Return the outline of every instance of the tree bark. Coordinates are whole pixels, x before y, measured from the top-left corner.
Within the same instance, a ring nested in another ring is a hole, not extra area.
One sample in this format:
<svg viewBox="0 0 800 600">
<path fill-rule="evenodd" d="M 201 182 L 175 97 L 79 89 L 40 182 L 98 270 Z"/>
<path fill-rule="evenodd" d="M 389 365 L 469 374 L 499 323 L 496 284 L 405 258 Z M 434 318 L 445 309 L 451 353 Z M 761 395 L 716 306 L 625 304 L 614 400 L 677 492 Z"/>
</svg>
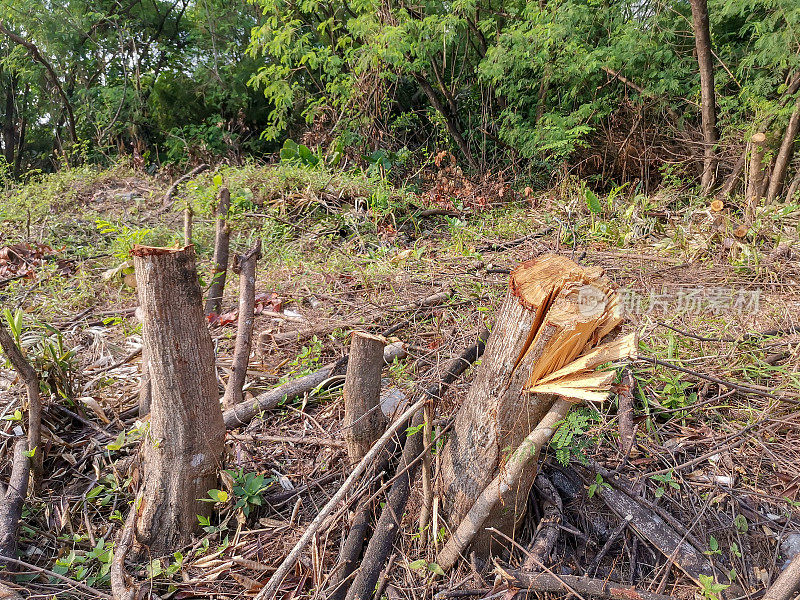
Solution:
<svg viewBox="0 0 800 600">
<path fill-rule="evenodd" d="M 221 188 L 220 193 L 220 198 L 217 213 L 212 279 L 207 295 L 205 310 L 206 315 L 219 314 L 221 310 L 221 303 L 225 285 L 229 254 L 229 248 L 230 230 L 226 220 L 227 214 L 230 207 L 230 193 L 228 188 Z"/>
<path fill-rule="evenodd" d="M 701 85 L 701 107 L 704 153 L 704 163 L 701 181 L 702 192 L 707 195 L 713 186 L 715 179 L 716 155 L 716 145 L 718 141 L 718 134 L 716 122 L 716 111 L 714 73 L 707 0 L 690 0 L 692 15 L 692 21 Z"/>
<path fill-rule="evenodd" d="M 785 177 L 787 172 L 791 157 L 793 146 L 800 130 L 800 97 L 795 101 L 795 106 L 784 134 L 780 149 L 775 159 L 775 163 L 770 177 L 769 186 L 767 193 L 767 202 L 773 202 L 782 188 Z"/>
<path fill-rule="evenodd" d="M 193 212 L 191 206 L 186 206 L 184 210 L 184 245 L 187 246 L 191 244 L 192 242 L 193 216 Z"/>
<path fill-rule="evenodd" d="M 747 222 L 751 222 L 754 216 L 761 197 L 764 181 L 764 169 L 763 165 L 764 149 L 764 145 L 766 138 L 764 133 L 759 132 L 752 136 L 751 141 L 750 164 L 745 199 L 746 206 L 745 210 Z"/>
<path fill-rule="evenodd" d="M 170 249 L 135 246 L 133 252 L 140 307 L 142 311 L 143 337 L 149 358 L 152 399 L 150 410 L 150 429 L 144 441 L 143 493 L 136 520 L 135 535 L 139 554 L 145 546 L 154 555 L 172 551 L 189 542 L 198 525 L 197 515 L 210 515 L 211 504 L 201 501 L 215 484 L 224 444 L 225 430 L 219 403 L 212 342 L 202 310 L 202 295 L 197 274 L 193 247 Z"/>
<path fill-rule="evenodd" d="M 26 453 L 27 445 L 25 440 L 18 440 L 14 446 L 12 470 L 7 489 L 0 489 L 0 568 L 9 569 L 10 565 L 2 558 L 16 558 L 17 539 L 21 515 L 28 488 L 30 472 L 30 460 Z"/>
<path fill-rule="evenodd" d="M 435 560 L 445 572 L 453 567 L 468 544 L 482 532 L 486 524 L 491 524 L 492 513 L 497 513 L 498 506 L 513 505 L 516 500 L 512 497 L 519 494 L 520 488 L 525 490 L 523 500 L 527 501 L 529 489 L 522 486 L 523 479 L 530 476 L 531 472 L 535 478 L 536 469 L 530 467 L 535 464 L 542 448 L 551 438 L 558 423 L 564 419 L 572 406 L 571 402 L 560 399 L 555 401 L 547 412 L 514 452 L 504 467 L 481 493 L 474 503 Z"/>
<path fill-rule="evenodd" d="M 445 518 L 452 528 L 458 527 L 485 487 L 499 472 L 508 449 L 517 448 L 553 405 L 553 394 L 530 394 L 525 391 L 538 380 L 571 362 L 588 346 L 593 345 L 622 320 L 619 299 L 612 291 L 600 268 L 583 268 L 561 255 L 545 255 L 518 266 L 511 275 L 508 292 L 500 310 L 483 359 L 464 403 L 456 414 L 453 433 L 442 452 L 442 468 L 440 494 Z M 499 530 L 510 532 L 524 514 L 528 493 L 535 477 L 535 468 L 523 474 L 509 503 L 490 517 L 489 522 Z M 488 549 L 489 537 L 482 531 L 475 542 L 476 551 L 484 554 Z"/>
<path fill-rule="evenodd" d="M 42 406 L 39 388 L 39 378 L 34 368 L 26 359 L 5 327 L 0 322 L 0 346 L 25 384 L 28 402 L 28 450 L 34 452 L 32 463 L 32 468 L 35 482 L 38 482 L 42 474 L 43 452 L 41 445 L 41 428 Z"/>
<path fill-rule="evenodd" d="M 386 419 L 380 408 L 381 375 L 383 367 L 383 351 L 386 341 L 380 337 L 361 332 L 354 332 L 352 336 L 346 377 L 343 392 L 345 411 L 343 427 L 350 462 L 354 464 L 360 461 L 375 441 L 381 437 L 386 425 Z"/>
<path fill-rule="evenodd" d="M 237 331 L 231 374 L 226 387 L 222 405 L 227 408 L 243 401 L 243 389 L 250 358 L 254 320 L 256 270 L 257 262 L 261 255 L 261 242 L 259 238 L 254 247 L 244 255 L 235 257 L 234 264 L 234 271 L 238 271 L 240 276 L 240 294 Z"/>
<path fill-rule="evenodd" d="M 468 165 L 475 171 L 480 170 L 476 161 L 469 150 L 469 146 L 463 136 L 456 122 L 457 115 L 450 114 L 446 109 L 438 97 L 430 82 L 422 74 L 415 74 L 415 78 L 428 99 L 436 110 L 441 114 L 445 121 L 446 126 L 450 135 L 467 161 Z"/>
</svg>

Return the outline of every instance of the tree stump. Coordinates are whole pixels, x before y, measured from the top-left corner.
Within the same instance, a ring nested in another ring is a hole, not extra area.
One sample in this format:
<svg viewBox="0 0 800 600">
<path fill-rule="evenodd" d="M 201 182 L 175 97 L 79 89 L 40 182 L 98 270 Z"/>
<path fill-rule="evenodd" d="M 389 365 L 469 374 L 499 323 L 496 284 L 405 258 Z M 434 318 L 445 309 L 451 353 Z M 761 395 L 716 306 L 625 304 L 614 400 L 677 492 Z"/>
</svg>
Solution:
<svg viewBox="0 0 800 600">
<path fill-rule="evenodd" d="M 556 395 L 528 392 L 539 380 L 559 370 L 593 346 L 622 320 L 622 306 L 599 267 L 582 267 L 562 256 L 544 255 L 519 265 L 511 274 L 508 292 L 499 312 L 483 358 L 467 397 L 456 415 L 453 432 L 442 453 L 442 466 L 439 490 L 445 518 L 453 530 L 457 528 L 485 487 L 501 470 L 506 459 L 537 425 L 553 404 Z M 487 520 L 487 524 L 510 534 L 525 512 L 527 497 L 536 475 L 536 469 L 531 469 L 518 480 L 510 501 L 500 505 Z M 474 541 L 476 552 L 486 552 L 490 540 L 484 531 Z"/>
<path fill-rule="evenodd" d="M 355 464 L 360 461 L 375 441 L 383 434 L 386 424 L 386 419 L 380 408 L 381 374 L 383 367 L 383 355 L 385 340 L 381 337 L 361 332 L 353 332 L 351 340 L 350 353 L 343 393 L 345 408 L 345 415 L 343 428 L 350 461 Z"/>
<path fill-rule="evenodd" d="M 210 515 L 211 504 L 200 501 L 215 486 L 223 450 L 225 433 L 214 367 L 214 356 L 212 342 L 203 313 L 202 298 L 192 245 L 181 249 L 154 248 L 137 246 L 132 250 L 142 317 L 143 339 L 148 358 L 151 394 L 149 431 L 144 439 L 143 495 L 138 510 L 135 535 L 139 551 L 145 545 L 153 555 L 170 552 L 189 542 L 198 525 L 197 515 Z"/>
</svg>

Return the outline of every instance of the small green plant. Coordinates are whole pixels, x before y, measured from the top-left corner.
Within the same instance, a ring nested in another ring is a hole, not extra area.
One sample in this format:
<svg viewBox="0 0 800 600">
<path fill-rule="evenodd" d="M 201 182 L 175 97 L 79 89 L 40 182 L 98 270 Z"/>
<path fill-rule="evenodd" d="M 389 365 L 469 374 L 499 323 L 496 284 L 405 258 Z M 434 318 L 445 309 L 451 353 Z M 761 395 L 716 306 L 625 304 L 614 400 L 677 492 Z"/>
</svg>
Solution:
<svg viewBox="0 0 800 600">
<path fill-rule="evenodd" d="M 680 484 L 674 480 L 672 471 L 667 472 L 669 473 L 650 476 L 651 479 L 663 484 L 658 486 L 654 494 L 656 498 L 662 497 L 666 491 L 666 487 L 670 487 L 674 489 L 680 489 Z"/>
<path fill-rule="evenodd" d="M 591 428 L 592 424 L 599 420 L 599 415 L 596 410 L 589 408 L 582 408 L 571 411 L 561 423 L 551 439 L 550 445 L 555 451 L 556 458 L 562 465 L 567 466 L 572 458 L 582 459 L 584 455 L 583 451 L 592 444 L 596 442 L 596 438 L 586 435 Z"/>
<path fill-rule="evenodd" d="M 290 163 L 295 162 L 307 166 L 316 167 L 320 162 L 320 157 L 315 154 L 306 146 L 302 144 L 298 144 L 291 139 L 287 139 L 280 151 L 280 155 L 281 161 Z"/>
<path fill-rule="evenodd" d="M 65 556 L 57 559 L 52 570 L 60 575 L 67 575 L 90 586 L 109 584 L 110 579 L 109 574 L 113 557 L 113 544 L 106 545 L 104 538 L 100 538 L 92 549 L 88 551 L 80 551 L 72 550 Z"/>
<path fill-rule="evenodd" d="M 444 576 L 445 572 L 440 565 L 434 562 L 429 562 L 423 559 L 408 562 L 408 568 L 412 570 L 423 571 L 433 575 Z"/>
<path fill-rule="evenodd" d="M 709 556 L 717 555 L 721 555 L 722 551 L 720 549 L 718 540 L 712 535 L 709 540 L 709 549 L 703 553 Z"/>
<path fill-rule="evenodd" d="M 151 230 L 147 229 L 136 229 L 123 225 L 113 223 L 103 219 L 97 219 L 95 222 L 99 233 L 110 236 L 113 236 L 110 241 L 111 249 L 111 253 L 119 263 L 124 263 L 128 261 L 130 257 L 130 251 L 136 245 L 141 245 L 146 243 L 151 236 Z"/>
<path fill-rule="evenodd" d="M 701 586 L 701 593 L 706 600 L 720 600 L 719 594 L 730 586 L 728 585 L 716 583 L 713 577 L 701 574 L 698 576 Z"/>
<path fill-rule="evenodd" d="M 244 472 L 242 468 L 238 470 L 226 470 L 226 472 L 233 480 L 233 494 L 236 499 L 235 508 L 241 509 L 245 517 L 249 516 L 251 508 L 263 505 L 262 493 L 272 484 L 272 478 L 266 479 L 264 475 L 251 472 Z"/>
<path fill-rule="evenodd" d="M 743 534 L 747 534 L 749 527 L 748 522 L 745 516 L 740 514 L 736 516 L 733 522 L 736 529 L 738 533 Z"/>
<path fill-rule="evenodd" d="M 604 489 L 611 489 L 611 485 L 603 480 L 602 476 L 598 473 L 595 478 L 595 482 L 588 487 L 587 494 L 589 498 L 592 498 L 599 490 Z"/>
</svg>

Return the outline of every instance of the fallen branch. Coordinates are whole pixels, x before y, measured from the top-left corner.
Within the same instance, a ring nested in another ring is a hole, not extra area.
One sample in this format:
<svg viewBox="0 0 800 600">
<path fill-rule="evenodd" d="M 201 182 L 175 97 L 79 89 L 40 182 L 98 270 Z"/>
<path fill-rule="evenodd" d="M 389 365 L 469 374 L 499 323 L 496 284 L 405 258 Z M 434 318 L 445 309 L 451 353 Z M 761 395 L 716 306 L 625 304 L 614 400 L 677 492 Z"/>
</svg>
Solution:
<svg viewBox="0 0 800 600">
<path fill-rule="evenodd" d="M 274 389 L 259 395 L 252 399 L 241 402 L 224 411 L 223 418 L 227 429 L 233 429 L 247 424 L 260 412 L 273 409 L 283 400 L 289 401 L 311 391 L 320 386 L 333 377 L 344 374 L 348 359 L 347 354 L 334 363 L 330 364 L 315 372 L 288 382 Z M 402 358 L 407 354 L 403 344 L 395 343 L 387 346 L 384 350 L 384 363 L 391 364 L 395 359 Z"/>
<path fill-rule="evenodd" d="M 389 426 L 384 434 L 372 447 L 314 519 L 288 555 L 255 598 L 255 600 L 272 600 L 277 592 L 280 585 L 284 579 L 295 566 L 305 548 L 339 504 L 363 474 L 382 452 L 384 448 L 428 400 L 428 396 L 424 395 L 418 400 L 393 422 Z M 483 344 L 479 344 L 476 348 L 471 349 L 477 356 L 463 366 L 459 372 L 463 372 L 482 352 Z M 462 363 L 463 354 L 457 360 Z"/>
<path fill-rule="evenodd" d="M 503 469 L 481 493 L 456 530 L 438 555 L 436 561 L 442 569 L 446 571 L 453 567 L 461 554 L 480 530 L 496 505 L 503 500 L 509 492 L 514 489 L 521 476 L 538 457 L 540 449 L 547 443 L 554 433 L 556 424 L 565 418 L 573 404 L 563 399 L 558 399 L 511 456 Z"/>
<path fill-rule="evenodd" d="M 762 600 L 790 600 L 795 597 L 800 589 L 800 554 L 797 554 L 773 583 L 767 591 Z"/>
<path fill-rule="evenodd" d="M 562 594 L 573 591 L 584 595 L 613 600 L 674 600 L 673 597 L 641 590 L 602 579 L 565 575 L 557 575 L 545 572 L 537 573 L 530 573 L 522 571 L 497 569 L 501 576 L 513 586 L 523 588 L 516 593 L 513 600 L 526 600 L 533 597 L 534 593 L 550 592 Z"/>
<path fill-rule="evenodd" d="M 562 519 L 563 507 L 561 498 L 553 485 L 545 475 L 540 472 L 534 481 L 534 485 L 539 495 L 542 499 L 542 509 L 543 515 L 539 522 L 529 551 L 530 553 L 523 565 L 524 570 L 539 570 L 538 565 L 548 563 L 553 548 L 558 538 L 560 524 Z"/>
<path fill-rule="evenodd" d="M 240 274 L 240 293 L 237 332 L 230 376 L 224 393 L 223 402 L 223 407 L 231 407 L 243 400 L 242 392 L 249 363 L 254 322 L 255 288 L 255 278 L 257 262 L 261 255 L 261 242 L 260 237 L 254 246 L 245 255 L 237 255 L 234 260 L 234 271 Z"/>
<path fill-rule="evenodd" d="M 20 439 L 15 443 L 12 470 L 8 486 L 4 490 L 0 485 L 0 568 L 7 567 L 4 558 L 14 558 L 16 554 L 18 529 L 27 492 L 30 473 L 30 460 L 26 453 L 27 445 L 25 440 Z"/>
<path fill-rule="evenodd" d="M 41 476 L 42 472 L 41 423 L 42 413 L 42 405 L 39 390 L 39 381 L 36 371 L 23 355 L 15 342 L 4 326 L 0 322 L 0 346 L 25 384 L 28 402 L 28 450 L 33 453 L 32 468 L 35 480 Z"/>
<path fill-rule="evenodd" d="M 178 189 L 181 184 L 195 177 L 209 168 L 208 164 L 203 163 L 195 168 L 193 170 L 177 179 L 170 187 L 162 199 L 162 206 L 160 211 L 164 211 L 170 206 L 173 199 L 176 194 Z"/>
</svg>

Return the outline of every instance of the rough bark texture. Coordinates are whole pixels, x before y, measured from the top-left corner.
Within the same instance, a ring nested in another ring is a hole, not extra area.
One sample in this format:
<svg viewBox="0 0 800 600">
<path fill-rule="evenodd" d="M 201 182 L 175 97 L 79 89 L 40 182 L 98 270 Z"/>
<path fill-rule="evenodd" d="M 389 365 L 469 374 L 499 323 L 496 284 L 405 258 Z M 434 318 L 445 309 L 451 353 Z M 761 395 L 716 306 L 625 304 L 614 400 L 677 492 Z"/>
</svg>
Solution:
<svg viewBox="0 0 800 600">
<path fill-rule="evenodd" d="M 42 405 L 40 396 L 38 376 L 34 368 L 23 355 L 14 340 L 0 322 L 0 346 L 26 386 L 28 405 L 28 449 L 35 451 L 32 462 L 32 468 L 35 482 L 39 479 L 42 473 L 43 456 L 44 452 L 41 446 L 41 429 Z"/>
<path fill-rule="evenodd" d="M 751 222 L 755 212 L 761 197 L 764 183 L 764 170 L 763 161 L 766 137 L 764 133 L 759 132 L 753 135 L 751 139 L 751 144 L 750 161 L 748 179 L 746 191 L 746 218 Z"/>
<path fill-rule="evenodd" d="M 16 554 L 18 530 L 23 507 L 27 492 L 30 473 L 30 461 L 26 453 L 27 445 L 25 440 L 18 440 L 14 446 L 14 453 L 12 469 L 8 487 L 0 490 L 0 569 L 9 567 L 8 563 L 2 558 L 15 558 Z"/>
<path fill-rule="evenodd" d="M 508 293 L 500 310 L 483 359 L 468 394 L 455 419 L 454 431 L 442 452 L 441 495 L 444 515 L 452 529 L 458 527 L 485 487 L 499 473 L 507 449 L 515 449 L 536 426 L 553 404 L 554 398 L 551 394 L 529 394 L 525 392 L 535 381 L 559 369 L 578 356 L 587 345 L 593 345 L 622 319 L 617 297 L 611 301 L 609 285 L 600 268 L 582 268 L 563 256 L 545 255 L 520 265 L 511 275 Z M 489 522 L 498 529 L 509 531 L 524 514 L 527 496 L 535 476 L 535 468 L 521 476 L 515 497 L 510 504 L 498 509 Z M 485 550 L 487 541 L 483 535 L 476 542 L 481 552 Z"/>
<path fill-rule="evenodd" d="M 386 425 L 386 419 L 380 408 L 381 374 L 383 367 L 383 351 L 386 341 L 380 337 L 360 332 L 354 332 L 351 339 L 349 359 L 343 393 L 345 412 L 343 428 L 350 461 L 354 463 L 360 461 L 375 441 L 381 437 Z"/>
<path fill-rule="evenodd" d="M 394 546 L 395 541 L 400 532 L 400 526 L 414 477 L 420 461 L 418 459 L 424 448 L 424 437 L 418 432 L 406 438 L 401 459 L 398 465 L 398 474 L 388 493 L 387 499 L 375 528 L 375 532 L 364 552 L 364 558 L 357 574 L 347 594 L 347 600 L 371 600 L 382 570 Z M 482 355 L 487 332 L 481 331 L 477 345 L 467 348 L 460 356 L 449 361 L 439 382 L 424 390 L 415 405 L 421 408 L 420 401 L 440 398 L 453 382 L 476 360 Z M 424 416 L 422 409 L 415 413 L 412 423 L 412 428 L 423 424 Z"/>
<path fill-rule="evenodd" d="M 519 501 L 527 501 L 529 488 L 523 488 L 525 479 L 536 473 L 535 464 L 542 447 L 550 440 L 558 423 L 564 419 L 572 406 L 569 401 L 558 399 L 514 452 L 500 471 L 478 497 L 438 556 L 436 562 L 446 571 L 453 567 L 467 546 L 475 539 L 479 545 L 485 548 L 486 540 L 484 529 L 485 525 L 507 524 L 508 520 L 503 518 L 507 511 L 507 507 L 516 506 L 519 511 Z M 516 523 L 515 519 L 510 522 L 512 526 Z"/>
<path fill-rule="evenodd" d="M 792 560 L 786 568 L 781 573 L 768 590 L 764 597 L 764 600 L 790 600 L 795 597 L 800 589 L 800 554 L 798 554 Z"/>
<path fill-rule="evenodd" d="M 219 314 L 225 285 L 229 255 L 229 248 L 230 230 L 226 220 L 230 205 L 230 193 L 227 187 L 220 190 L 220 198 L 217 213 L 212 279 L 207 295 L 205 310 L 206 316 L 215 313 Z"/>
<path fill-rule="evenodd" d="M 692 15 L 692 21 L 701 85 L 701 107 L 704 153 L 704 163 L 701 184 L 704 193 L 708 193 L 713 185 L 715 180 L 716 146 L 718 139 L 716 120 L 715 85 L 707 0 L 690 0 Z"/>
<path fill-rule="evenodd" d="M 254 321 L 255 290 L 256 270 L 257 262 L 261 255 L 261 240 L 259 239 L 254 247 L 244 255 L 236 257 L 234 261 L 234 270 L 240 274 L 240 291 L 237 333 L 233 358 L 231 375 L 226 386 L 223 401 L 223 406 L 230 407 L 243 401 L 243 388 L 249 363 L 252 342 Z"/>
<path fill-rule="evenodd" d="M 773 202 L 783 187 L 784 180 L 787 172 L 791 157 L 793 146 L 800 130 L 800 97 L 797 98 L 796 103 L 785 132 L 780 149 L 775 159 L 775 163 L 770 177 L 769 186 L 767 193 L 767 201 Z"/>
<path fill-rule="evenodd" d="M 143 496 L 137 515 L 135 535 L 139 550 L 146 545 L 152 553 L 171 552 L 188 542 L 198 525 L 197 515 L 210 515 L 211 504 L 200 501 L 215 486 L 224 443 L 225 430 L 219 403 L 212 342 L 202 310 L 202 295 L 197 274 L 193 246 L 177 250 L 135 246 L 133 251 L 139 301 L 142 310 L 143 338 L 149 357 L 152 396 L 150 430 L 144 442 Z"/>
<path fill-rule="evenodd" d="M 642 590 L 638 590 L 632 587 L 602 579 L 596 579 L 571 575 L 558 575 L 548 572 L 532 573 L 520 571 L 504 571 L 500 574 L 515 587 L 528 588 L 519 591 L 513 596 L 513 600 L 527 600 L 540 597 L 541 592 L 551 592 L 560 595 L 575 595 L 569 592 L 576 592 L 579 597 L 588 596 L 613 600 L 674 600 L 674 597 Z"/>
</svg>

